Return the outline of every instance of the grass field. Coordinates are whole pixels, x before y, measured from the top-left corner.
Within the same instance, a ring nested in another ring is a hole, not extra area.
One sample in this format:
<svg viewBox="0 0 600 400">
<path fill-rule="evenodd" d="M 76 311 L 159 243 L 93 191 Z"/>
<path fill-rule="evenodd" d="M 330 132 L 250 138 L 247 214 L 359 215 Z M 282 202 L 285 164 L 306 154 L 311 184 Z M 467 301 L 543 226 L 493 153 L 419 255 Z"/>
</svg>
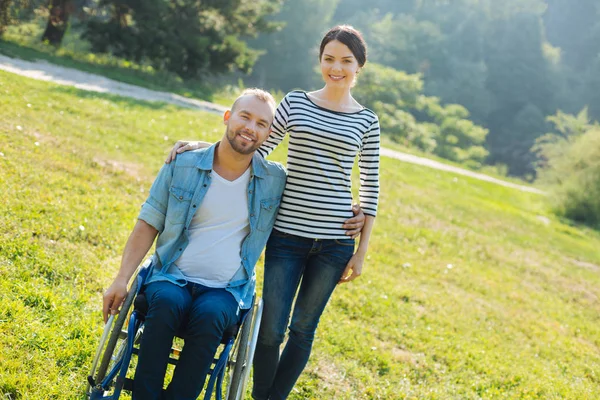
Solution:
<svg viewBox="0 0 600 400">
<path fill-rule="evenodd" d="M 565 223 L 550 215 L 544 197 L 383 158 L 381 207 L 363 277 L 338 289 L 323 317 L 310 363 L 290 398 L 296 399 L 594 399 L 600 397 L 600 233 Z M 83 399 L 84 381 L 102 328 L 100 308 L 101 294 L 118 269 L 121 251 L 152 181 L 173 141 L 179 138 L 218 139 L 224 130 L 219 116 L 81 91 L 0 72 L 0 189 L 0 397 L 8 399 Z M 273 157 L 284 160 L 282 148 Z"/>
</svg>

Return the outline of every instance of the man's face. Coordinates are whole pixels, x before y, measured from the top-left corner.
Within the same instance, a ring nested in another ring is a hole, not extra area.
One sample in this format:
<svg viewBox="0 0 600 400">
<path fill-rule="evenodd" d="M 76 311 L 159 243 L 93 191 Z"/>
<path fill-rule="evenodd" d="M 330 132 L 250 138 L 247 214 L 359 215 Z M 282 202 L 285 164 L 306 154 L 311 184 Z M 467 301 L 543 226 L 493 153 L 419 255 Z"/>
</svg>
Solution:
<svg viewBox="0 0 600 400">
<path fill-rule="evenodd" d="M 247 95 L 238 99 L 233 110 L 225 114 L 226 136 L 232 148 L 237 152 L 245 155 L 253 153 L 268 138 L 271 128 L 271 124 L 273 120 L 274 111 L 270 105 L 252 95 Z"/>
</svg>

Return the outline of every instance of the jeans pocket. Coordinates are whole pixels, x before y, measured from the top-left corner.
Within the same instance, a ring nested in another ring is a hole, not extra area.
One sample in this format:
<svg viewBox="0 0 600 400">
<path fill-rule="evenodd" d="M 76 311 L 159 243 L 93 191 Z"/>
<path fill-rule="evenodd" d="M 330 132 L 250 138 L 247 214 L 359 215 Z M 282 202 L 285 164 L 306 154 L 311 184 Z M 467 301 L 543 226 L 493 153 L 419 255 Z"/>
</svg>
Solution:
<svg viewBox="0 0 600 400">
<path fill-rule="evenodd" d="M 334 239 L 334 243 L 341 246 L 349 246 L 354 247 L 355 245 L 355 239 Z"/>
</svg>

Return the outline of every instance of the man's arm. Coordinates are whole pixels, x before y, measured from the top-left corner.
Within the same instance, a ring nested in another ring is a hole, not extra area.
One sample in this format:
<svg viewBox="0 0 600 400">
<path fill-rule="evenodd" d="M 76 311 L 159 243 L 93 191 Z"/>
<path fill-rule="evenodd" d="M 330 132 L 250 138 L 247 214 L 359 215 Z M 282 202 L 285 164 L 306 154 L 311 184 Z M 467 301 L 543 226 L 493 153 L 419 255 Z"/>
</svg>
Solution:
<svg viewBox="0 0 600 400">
<path fill-rule="evenodd" d="M 136 269 L 150 249 L 158 233 L 154 227 L 142 220 L 138 220 L 125 246 L 119 271 L 111 286 L 106 291 L 103 298 L 103 317 L 105 324 L 108 319 L 109 314 L 117 314 L 122 303 L 127 294 L 127 285 Z"/>
</svg>

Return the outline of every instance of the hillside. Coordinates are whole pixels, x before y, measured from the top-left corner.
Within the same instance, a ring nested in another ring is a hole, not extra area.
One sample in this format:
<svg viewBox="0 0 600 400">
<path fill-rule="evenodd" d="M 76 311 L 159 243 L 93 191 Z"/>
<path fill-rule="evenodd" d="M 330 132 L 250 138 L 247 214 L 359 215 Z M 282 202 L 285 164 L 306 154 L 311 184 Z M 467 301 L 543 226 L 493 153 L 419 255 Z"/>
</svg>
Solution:
<svg viewBox="0 0 600 400">
<path fill-rule="evenodd" d="M 572 399 L 597 398 L 600 394 L 600 233 L 556 220 L 547 209 L 544 197 L 389 159 L 382 159 L 382 202 L 364 275 L 357 282 L 339 287 L 323 317 L 311 362 L 293 394 L 292 399 L 486 399 L 517 398 Z M 0 72 L 0 189 L 0 349 L 0 395 L 12 399 L 81 399 L 86 376 L 101 330 L 101 291 L 109 284 L 119 264 L 121 250 L 154 177 L 173 142 L 179 138 L 219 139 L 224 129 L 219 116 L 164 105 L 90 93 Z M 283 161 L 285 152 L 280 148 L 273 158 Z"/>
</svg>

